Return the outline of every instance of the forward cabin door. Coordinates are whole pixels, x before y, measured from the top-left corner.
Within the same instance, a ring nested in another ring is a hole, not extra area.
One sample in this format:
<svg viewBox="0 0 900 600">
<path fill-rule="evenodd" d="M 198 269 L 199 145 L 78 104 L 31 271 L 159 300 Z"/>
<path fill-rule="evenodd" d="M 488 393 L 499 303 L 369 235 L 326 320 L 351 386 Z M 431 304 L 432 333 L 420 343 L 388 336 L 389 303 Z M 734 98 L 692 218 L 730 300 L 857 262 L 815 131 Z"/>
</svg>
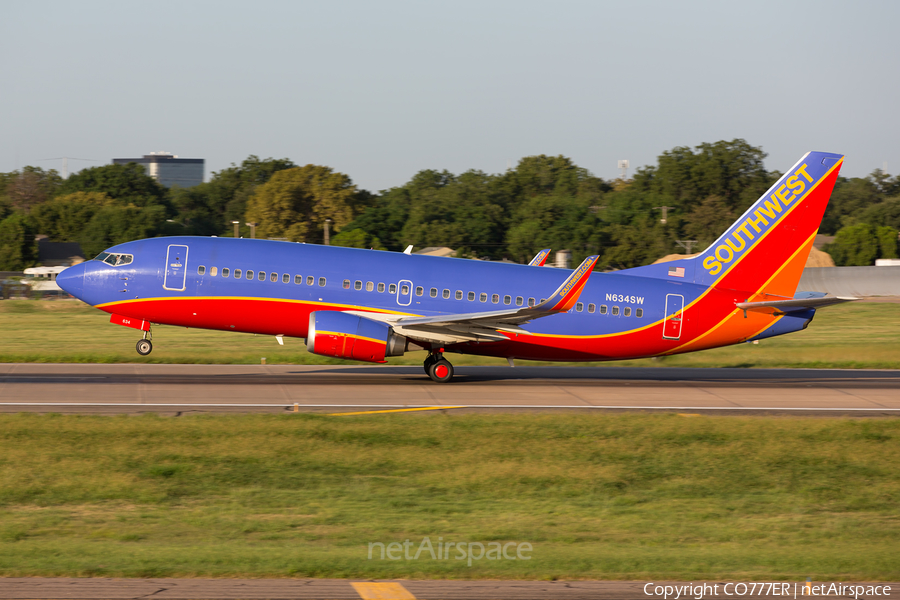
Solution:
<svg viewBox="0 0 900 600">
<path fill-rule="evenodd" d="M 188 258 L 188 247 L 184 245 L 169 245 L 167 253 L 165 277 L 163 286 L 165 290 L 178 291 L 185 291 L 187 256 Z"/>
<path fill-rule="evenodd" d="M 663 334 L 663 339 L 677 340 L 680 339 L 682 328 L 682 316 L 684 305 L 684 296 L 675 294 L 668 294 L 666 297 L 666 307 Z"/>
</svg>

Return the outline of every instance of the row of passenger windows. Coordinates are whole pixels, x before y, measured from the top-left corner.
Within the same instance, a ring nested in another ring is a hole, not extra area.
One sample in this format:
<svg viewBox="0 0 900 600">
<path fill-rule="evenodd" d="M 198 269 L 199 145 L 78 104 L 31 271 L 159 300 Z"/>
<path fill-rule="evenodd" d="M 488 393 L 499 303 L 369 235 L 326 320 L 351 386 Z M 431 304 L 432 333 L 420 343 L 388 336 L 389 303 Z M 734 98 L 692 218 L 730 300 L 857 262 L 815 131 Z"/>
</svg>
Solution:
<svg viewBox="0 0 900 600">
<path fill-rule="evenodd" d="M 351 285 L 356 290 L 376 291 L 382 294 L 385 290 L 385 283 L 364 282 L 357 280 L 351 284 L 351 280 L 345 279 L 342 283 L 343 289 L 351 289 Z M 451 295 L 457 300 L 462 300 L 465 294 L 461 289 L 453 292 L 449 289 L 443 289 L 440 296 L 444 299 L 450 299 Z M 611 312 L 606 305 L 600 305 L 599 314 L 610 314 L 617 317 L 620 313 L 620 306 L 612 306 Z M 408 284 L 401 284 L 400 294 L 406 296 L 411 292 Z M 438 288 L 431 287 L 429 291 L 430 298 L 437 298 L 439 292 Z M 500 304 L 500 294 L 491 294 L 490 299 L 491 303 Z M 515 299 L 515 306 L 524 306 L 525 298 L 518 295 Z M 503 295 L 503 304 L 511 305 L 513 301 L 512 295 Z M 415 296 L 424 296 L 424 287 L 418 285 L 415 289 Z M 465 296 L 468 301 L 475 301 L 476 293 L 470 290 Z M 483 292 L 478 295 L 478 300 L 484 303 L 488 301 L 488 294 Z M 622 313 L 623 316 L 628 317 L 632 316 L 632 307 L 625 307 Z M 575 307 L 575 312 L 584 312 L 584 306 L 583 302 L 578 302 Z M 529 297 L 526 304 L 530 307 L 537 305 L 536 298 Z M 588 313 L 594 313 L 597 309 L 596 304 L 590 303 L 587 307 Z M 388 287 L 388 292 L 393 295 L 397 290 L 396 284 L 391 283 Z M 643 308 L 636 308 L 634 314 L 637 318 L 643 318 Z M 539 302 L 544 302 L 543 297 Z"/>
<path fill-rule="evenodd" d="M 226 278 L 233 276 L 234 279 L 240 279 L 253 280 L 255 276 L 258 281 L 264 281 L 268 278 L 272 282 L 278 282 L 279 278 L 279 273 L 273 272 L 268 274 L 263 271 L 255 272 L 251 270 L 242 271 L 241 269 L 237 269 L 221 268 L 221 277 Z M 293 275 L 293 282 L 298 285 L 303 284 L 304 280 L 303 275 Z M 317 279 L 313 276 L 307 276 L 305 279 L 306 285 L 311 286 L 315 285 Z M 280 276 L 281 281 L 286 284 L 291 282 L 291 275 L 286 273 Z M 218 268 L 214 266 L 209 269 L 209 275 L 213 277 L 218 276 Z M 323 287 L 326 285 L 326 277 L 318 277 L 318 286 Z M 201 265 L 197 270 L 198 275 L 202 275 L 206 274 L 206 267 Z"/>
<path fill-rule="evenodd" d="M 228 278 L 233 275 L 234 279 L 242 279 L 253 280 L 255 276 L 258 281 L 264 281 L 268 278 L 272 282 L 278 282 L 279 274 L 275 272 L 267 273 L 263 271 L 256 272 L 248 270 L 221 268 L 221 277 Z M 356 280 L 352 286 L 356 290 L 376 291 L 382 294 L 386 288 L 384 283 L 375 283 L 370 281 L 363 284 L 362 280 Z M 443 289 L 440 296 L 445 299 L 450 299 L 452 294 L 456 300 L 463 300 L 464 293 L 461 289 L 453 292 L 449 289 Z M 620 314 L 620 306 L 612 306 L 610 311 L 606 305 L 599 305 L 599 314 L 616 316 Z M 400 294 L 406 296 L 411 292 L 408 284 L 400 284 Z M 293 275 L 293 283 L 299 285 L 304 283 L 303 275 Z M 387 285 L 388 293 L 393 294 L 397 293 L 397 284 L 391 283 Z M 632 317 L 632 307 L 624 307 L 621 314 L 625 317 Z M 305 281 L 308 286 L 314 286 L 316 282 L 315 276 L 306 276 Z M 494 304 L 500 304 L 500 294 L 491 294 L 490 301 Z M 515 305 L 522 307 L 525 303 L 525 298 L 518 295 L 515 299 Z M 512 295 L 503 295 L 503 304 L 511 305 L 513 301 Z M 431 287 L 428 295 L 433 298 L 438 298 L 438 288 Z M 282 283 L 290 283 L 291 275 L 285 273 L 280 276 Z M 465 296 L 468 301 L 475 301 L 477 293 L 470 291 Z M 488 301 L 488 294 L 483 292 L 478 295 L 479 301 L 484 303 Z M 348 278 L 342 281 L 342 289 L 351 289 L 351 283 Z M 643 308 L 636 308 L 633 315 L 638 318 L 643 318 Z M 415 296 L 424 296 L 424 288 L 419 285 L 415 290 Z M 597 312 L 596 304 L 590 303 L 587 307 L 587 313 Z M 575 312 L 584 312 L 584 306 L 583 302 L 578 302 L 575 307 Z M 218 267 L 210 267 L 209 275 L 213 277 L 218 276 Z M 530 307 L 537 305 L 536 298 L 529 297 L 526 304 Z M 322 287 L 326 286 L 326 277 L 318 277 L 318 286 Z M 197 270 L 198 275 L 206 275 L 206 267 L 201 265 Z"/>
</svg>

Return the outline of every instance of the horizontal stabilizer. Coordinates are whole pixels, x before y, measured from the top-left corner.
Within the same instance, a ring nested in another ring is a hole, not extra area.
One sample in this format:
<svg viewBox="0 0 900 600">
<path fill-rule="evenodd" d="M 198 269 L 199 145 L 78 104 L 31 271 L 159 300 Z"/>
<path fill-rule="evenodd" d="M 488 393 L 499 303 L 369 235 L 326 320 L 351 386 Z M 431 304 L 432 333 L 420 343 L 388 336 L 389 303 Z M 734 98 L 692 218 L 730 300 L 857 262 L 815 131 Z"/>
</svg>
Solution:
<svg viewBox="0 0 900 600">
<path fill-rule="evenodd" d="M 818 308 L 858 300 L 860 298 L 852 297 L 826 297 L 800 298 L 782 300 L 751 302 L 744 302 L 736 303 L 737 308 L 747 311 L 758 311 L 771 312 L 773 311 L 783 313 Z"/>
</svg>

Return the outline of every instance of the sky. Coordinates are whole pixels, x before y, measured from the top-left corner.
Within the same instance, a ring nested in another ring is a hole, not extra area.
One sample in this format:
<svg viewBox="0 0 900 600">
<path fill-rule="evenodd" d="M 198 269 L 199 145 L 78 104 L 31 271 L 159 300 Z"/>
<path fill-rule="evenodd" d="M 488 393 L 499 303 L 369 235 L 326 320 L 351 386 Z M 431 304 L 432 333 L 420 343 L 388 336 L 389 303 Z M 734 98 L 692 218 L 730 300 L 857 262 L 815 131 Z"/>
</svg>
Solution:
<svg viewBox="0 0 900 600">
<path fill-rule="evenodd" d="M 421 169 L 499 173 L 532 154 L 565 155 L 605 180 L 618 177 L 617 160 L 628 159 L 632 168 L 654 164 L 659 154 L 674 147 L 741 138 L 767 152 L 766 168 L 784 171 L 809 149 L 845 153 L 844 176 L 861 177 L 886 164 L 888 173 L 900 173 L 900 47 L 895 43 L 900 3 L 887 1 L 703 2 L 451 1 L 168 1 L 138 2 L 7 0 L 0 23 L 0 172 L 31 165 L 59 169 L 68 155 L 70 171 L 160 151 L 206 160 L 207 175 L 253 155 L 326 165 L 349 175 L 361 188 L 376 191 L 402 185 Z"/>
</svg>

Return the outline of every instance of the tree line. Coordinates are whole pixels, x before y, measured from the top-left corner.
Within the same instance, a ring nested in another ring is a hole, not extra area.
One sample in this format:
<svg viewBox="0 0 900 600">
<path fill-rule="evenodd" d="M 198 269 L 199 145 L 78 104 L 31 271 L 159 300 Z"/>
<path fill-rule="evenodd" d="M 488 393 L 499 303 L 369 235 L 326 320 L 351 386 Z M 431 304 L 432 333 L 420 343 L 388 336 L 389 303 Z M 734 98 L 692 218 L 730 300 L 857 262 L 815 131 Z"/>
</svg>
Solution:
<svg viewBox="0 0 900 600">
<path fill-rule="evenodd" d="M 647 264 L 666 254 L 685 252 L 679 241 L 694 240 L 695 252 L 709 245 L 782 175 L 764 168 L 764 150 L 739 139 L 663 151 L 654 165 L 638 169 L 632 179 L 602 180 L 564 156 L 526 156 L 505 173 L 493 174 L 472 170 L 459 174 L 436 170 L 419 171 L 404 185 L 375 193 L 358 188 L 347 175 L 322 165 L 297 165 L 290 160 L 252 157 L 213 174 L 209 181 L 190 188 L 163 188 L 137 164 L 101 166 L 85 169 L 63 180 L 56 171 L 30 167 L 0 175 L 0 270 L 19 270 L 37 261 L 35 237 L 40 233 L 57 242 L 79 242 L 88 258 L 113 245 L 140 238 L 171 235 L 233 236 L 233 221 L 239 221 L 239 235 L 249 236 L 248 222 L 256 223 L 256 237 L 322 244 L 326 220 L 330 220 L 331 244 L 398 251 L 408 246 L 449 246 L 465 257 L 526 262 L 541 248 L 570 249 L 574 263 L 591 254 L 600 254 L 599 268 L 618 269 Z M 819 232 L 837 236 L 827 250 L 839 265 L 870 265 L 877 258 L 898 256 L 897 231 L 900 227 L 900 179 L 877 170 L 865 178 L 839 178 Z"/>
</svg>

